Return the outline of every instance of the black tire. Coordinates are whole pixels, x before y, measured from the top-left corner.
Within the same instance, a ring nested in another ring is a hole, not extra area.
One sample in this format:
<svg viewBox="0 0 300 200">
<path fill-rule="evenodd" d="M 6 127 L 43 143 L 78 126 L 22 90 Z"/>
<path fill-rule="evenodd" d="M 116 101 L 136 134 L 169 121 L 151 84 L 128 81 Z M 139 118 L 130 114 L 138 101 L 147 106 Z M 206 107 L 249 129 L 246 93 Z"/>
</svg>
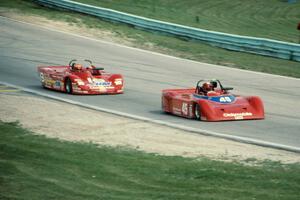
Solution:
<svg viewBox="0 0 300 200">
<path fill-rule="evenodd" d="M 68 77 L 65 82 L 65 87 L 66 93 L 71 94 L 73 93 L 72 84 L 72 82 Z"/>
<path fill-rule="evenodd" d="M 201 109 L 199 105 L 200 104 L 195 104 L 194 115 L 196 120 L 201 120 Z"/>
</svg>

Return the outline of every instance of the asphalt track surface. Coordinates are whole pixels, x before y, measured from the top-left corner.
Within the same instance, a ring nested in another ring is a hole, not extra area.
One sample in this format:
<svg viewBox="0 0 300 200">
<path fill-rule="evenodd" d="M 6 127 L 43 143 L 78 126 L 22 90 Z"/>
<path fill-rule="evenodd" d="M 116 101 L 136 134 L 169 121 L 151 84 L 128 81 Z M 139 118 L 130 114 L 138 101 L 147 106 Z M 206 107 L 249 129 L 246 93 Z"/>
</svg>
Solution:
<svg viewBox="0 0 300 200">
<path fill-rule="evenodd" d="M 152 119 L 183 127 L 191 127 L 195 129 L 236 137 L 250 138 L 255 140 L 298 148 L 300 147 L 300 79 L 258 73 L 224 67 L 191 61 L 158 54 L 77 36 L 7 19 L 0 17 L 0 81 L 23 87 L 44 94 L 93 106 Z M 245 95 L 259 95 L 265 104 L 266 120 L 261 120 L 219 122 L 204 122 L 182 118 L 162 113 L 161 108 L 161 90 L 168 88 L 178 88 L 193 87 L 198 80 L 205 78 L 219 78 L 225 86 L 231 86 L 235 88 L 234 93 Z M 41 87 L 36 69 L 37 65 L 66 65 L 73 58 L 92 59 L 97 66 L 104 67 L 108 72 L 124 74 L 126 84 L 125 93 L 121 95 L 98 95 L 88 96 L 68 95 L 64 93 L 47 90 Z"/>
</svg>

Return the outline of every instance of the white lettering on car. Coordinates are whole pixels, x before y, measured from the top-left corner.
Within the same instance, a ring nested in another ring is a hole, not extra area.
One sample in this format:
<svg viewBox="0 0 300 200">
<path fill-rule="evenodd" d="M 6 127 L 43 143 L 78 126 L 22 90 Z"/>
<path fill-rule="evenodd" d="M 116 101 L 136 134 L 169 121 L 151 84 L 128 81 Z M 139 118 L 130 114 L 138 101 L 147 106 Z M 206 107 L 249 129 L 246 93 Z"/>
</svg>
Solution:
<svg viewBox="0 0 300 200">
<path fill-rule="evenodd" d="M 116 84 L 114 85 L 122 85 L 122 79 L 115 79 L 114 83 Z"/>
<path fill-rule="evenodd" d="M 45 80 L 44 78 L 44 75 L 41 71 L 40 75 L 40 79 L 43 84 Z"/>
<path fill-rule="evenodd" d="M 183 101 L 182 107 L 182 111 L 183 115 L 188 115 L 188 104 L 184 102 Z"/>
<path fill-rule="evenodd" d="M 242 119 L 246 116 L 250 116 L 254 115 L 250 112 L 243 112 L 241 113 L 223 113 L 223 116 L 226 117 L 234 117 L 236 119 Z"/>
</svg>

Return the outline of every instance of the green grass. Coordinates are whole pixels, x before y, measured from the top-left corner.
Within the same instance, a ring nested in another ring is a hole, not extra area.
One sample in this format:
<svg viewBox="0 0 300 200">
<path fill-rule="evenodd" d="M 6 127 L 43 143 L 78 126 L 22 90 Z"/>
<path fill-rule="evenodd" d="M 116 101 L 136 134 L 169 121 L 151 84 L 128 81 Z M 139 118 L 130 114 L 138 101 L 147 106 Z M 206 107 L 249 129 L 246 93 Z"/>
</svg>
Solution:
<svg viewBox="0 0 300 200">
<path fill-rule="evenodd" d="M 299 32 L 296 28 L 300 19 L 300 2 L 290 4 L 285 0 L 269 0 L 265 1 L 245 0 L 215 0 L 211 1 L 205 0 L 190 0 L 186 1 L 178 0 L 111 0 L 74 0 L 76 1 L 109 8 L 133 14 L 147 17 L 179 24 L 211 30 L 235 34 L 259 37 L 268 38 L 298 43 L 299 39 Z"/>
<path fill-rule="evenodd" d="M 236 163 L 229 163 L 200 158 L 196 159 L 148 154 L 132 150 L 121 148 L 98 147 L 94 144 L 65 142 L 54 139 L 48 139 L 42 136 L 34 135 L 18 126 L 17 123 L 0 123 L 0 199 L 73 199 L 152 199 L 220 199 L 224 200 L 241 199 L 269 199 L 300 199 L 300 165 L 296 164 L 290 165 L 268 162 L 263 163 L 259 166 L 246 166 Z"/>
<path fill-rule="evenodd" d="M 116 36 L 130 41 L 134 47 L 146 49 L 180 57 L 208 63 L 217 64 L 237 68 L 269 73 L 300 78 L 300 63 L 298 62 L 262 56 L 239 52 L 230 51 L 214 47 L 198 42 L 176 38 L 166 35 L 139 30 L 123 24 L 107 22 L 94 17 L 79 14 L 71 12 L 58 11 L 42 7 L 36 4 L 31 0 L 13 0 L 0 2 L 0 7 L 9 8 L 15 8 L 26 14 L 32 14 L 48 18 L 49 19 L 65 21 L 74 26 L 84 26 L 112 32 Z M 108 5 L 116 9 L 116 6 L 128 8 L 133 7 L 142 8 L 140 4 L 146 5 L 147 1 L 138 1 L 130 6 L 128 6 L 130 1 L 125 0 L 118 4 L 113 0 L 111 1 L 101 1 L 105 7 L 109 7 Z M 299 5 L 299 3 L 293 4 L 284 3 L 280 1 L 275 1 L 274 5 L 281 4 L 279 5 L 288 6 L 292 10 Z M 171 1 L 155 1 L 156 2 L 155 8 L 159 7 L 158 5 L 166 3 Z M 294 16 L 294 11 L 289 11 L 288 16 Z M 257 1 L 256 3 L 260 5 L 263 2 Z M 154 13 L 158 13 L 160 12 L 157 8 Z M 231 2 L 239 2 L 236 0 L 231 0 Z M 146 14 L 150 8 L 145 9 Z M 190 3 L 196 1 L 184 1 Z M 247 2 L 256 2 L 254 1 L 244 1 Z M 216 2 L 214 1 L 205 1 L 208 2 Z M 270 1 L 262 1 L 265 3 Z M 185 13 L 190 13 L 186 11 Z"/>
</svg>

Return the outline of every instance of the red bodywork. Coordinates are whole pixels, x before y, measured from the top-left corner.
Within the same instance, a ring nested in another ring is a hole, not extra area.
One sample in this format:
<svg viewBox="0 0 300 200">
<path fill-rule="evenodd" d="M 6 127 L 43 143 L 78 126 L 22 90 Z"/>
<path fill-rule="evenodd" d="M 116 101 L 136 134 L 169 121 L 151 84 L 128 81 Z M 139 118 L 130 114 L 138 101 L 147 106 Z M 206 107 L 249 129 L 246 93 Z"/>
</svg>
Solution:
<svg viewBox="0 0 300 200">
<path fill-rule="evenodd" d="M 264 107 L 262 101 L 259 97 L 255 96 L 244 96 L 234 95 L 226 91 L 221 89 L 215 90 L 212 94 L 206 95 L 201 95 L 195 92 L 198 90 L 195 88 L 188 89 L 166 89 L 162 91 L 162 108 L 165 112 L 184 117 L 189 118 L 195 118 L 200 120 L 209 121 L 239 120 L 258 119 L 264 119 Z"/>
<path fill-rule="evenodd" d="M 41 82 L 43 87 L 51 89 L 65 92 L 75 94 L 118 94 L 123 93 L 124 81 L 123 76 L 119 74 L 113 74 L 107 73 L 102 70 L 98 70 L 94 71 L 92 67 L 84 68 L 80 71 L 74 70 L 69 66 L 41 66 L 37 67 Z"/>
</svg>

